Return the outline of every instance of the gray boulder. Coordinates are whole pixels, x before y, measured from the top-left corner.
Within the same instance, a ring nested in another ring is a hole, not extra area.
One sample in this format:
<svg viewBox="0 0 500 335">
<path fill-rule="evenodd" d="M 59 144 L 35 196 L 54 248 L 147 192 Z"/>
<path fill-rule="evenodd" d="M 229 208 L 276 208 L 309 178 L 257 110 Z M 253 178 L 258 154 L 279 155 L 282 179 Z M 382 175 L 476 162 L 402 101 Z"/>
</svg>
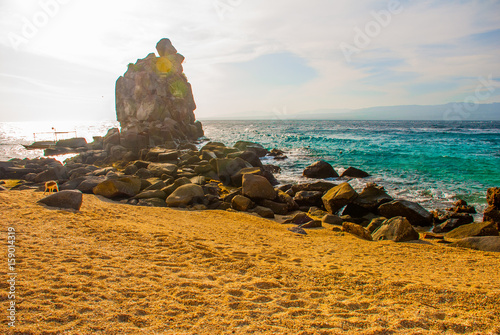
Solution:
<svg viewBox="0 0 500 335">
<path fill-rule="evenodd" d="M 50 207 L 53 207 L 67 209 L 80 210 L 82 204 L 83 198 L 82 192 L 75 190 L 65 190 L 58 192 L 54 193 L 38 201 L 38 203 L 46 205 Z"/>
<path fill-rule="evenodd" d="M 326 210 L 331 214 L 337 214 L 338 210 L 350 203 L 358 196 L 356 192 L 349 183 L 343 183 L 330 189 L 322 198 L 323 203 Z"/>
<path fill-rule="evenodd" d="M 462 239 L 456 242 L 451 244 L 451 246 L 458 247 L 466 248 L 490 252 L 500 252 L 500 236 L 482 236 L 480 237 L 470 237 Z"/>
<path fill-rule="evenodd" d="M 264 177 L 256 175 L 248 174 L 244 174 L 242 180 L 242 194 L 252 199 L 263 199 L 274 200 L 277 196 L 276 192 L 270 182 Z"/>
<path fill-rule="evenodd" d="M 309 178 L 315 178 L 319 179 L 326 178 L 336 178 L 340 176 L 338 174 L 330 164 L 324 161 L 318 161 L 309 166 L 305 168 L 303 172 L 303 176 Z"/>
<path fill-rule="evenodd" d="M 97 185 L 93 190 L 94 194 L 103 196 L 110 199 L 120 197 L 132 197 L 136 195 L 140 192 L 141 188 L 141 180 L 137 178 L 128 177 L 124 178 L 107 180 Z"/>
</svg>

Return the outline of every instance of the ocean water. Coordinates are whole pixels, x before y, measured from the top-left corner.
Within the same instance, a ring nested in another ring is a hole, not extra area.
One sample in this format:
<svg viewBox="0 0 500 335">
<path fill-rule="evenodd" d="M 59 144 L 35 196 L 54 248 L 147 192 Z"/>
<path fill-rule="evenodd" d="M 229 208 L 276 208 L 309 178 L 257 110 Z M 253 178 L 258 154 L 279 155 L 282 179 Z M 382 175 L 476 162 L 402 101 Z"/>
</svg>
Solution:
<svg viewBox="0 0 500 335">
<path fill-rule="evenodd" d="M 420 121 L 298 121 L 276 120 L 272 121 L 202 121 L 205 130 L 206 140 L 219 141 L 232 146 L 238 139 L 257 142 L 269 149 L 276 148 L 284 150 L 289 158 L 279 162 L 271 158 L 264 158 L 264 163 L 278 165 L 283 171 L 276 176 L 281 183 L 291 183 L 307 181 L 301 175 L 306 166 L 320 159 L 327 161 L 340 173 L 350 165 L 369 172 L 372 176 L 368 178 L 351 180 L 351 185 L 359 190 L 368 182 L 374 182 L 385 187 L 392 196 L 419 202 L 428 209 L 441 208 L 450 204 L 459 197 L 482 209 L 485 207 L 485 194 L 488 187 L 500 186 L 500 121 L 458 122 Z M 20 144 L 29 144 L 36 140 L 54 140 L 52 126 L 58 131 L 76 131 L 77 135 L 91 141 L 93 136 L 104 136 L 108 129 L 119 125 L 116 121 L 64 123 L 59 122 L 13 123 L 0 123 L 0 160 L 29 157 L 33 158 L 43 156 L 43 150 L 27 150 Z M 71 134 L 59 135 L 59 139 L 75 136 Z M 58 156 L 62 162 L 67 156 Z"/>
<path fill-rule="evenodd" d="M 285 151 L 289 159 L 282 161 L 267 158 L 267 163 L 281 166 L 283 172 L 277 176 L 282 183 L 306 181 L 301 175 L 304 168 L 315 161 L 322 159 L 332 164 L 339 173 L 350 166 L 357 167 L 369 173 L 373 176 L 363 180 L 351 180 L 351 185 L 358 189 L 362 188 L 366 182 L 371 181 L 383 186 L 394 197 L 416 201 L 428 208 L 438 208 L 448 205 L 459 197 L 480 208 L 484 208 L 486 191 L 488 187 L 500 186 L 500 122 L 496 121 L 461 122 L 417 121 L 297 121 L 278 120 L 274 121 L 203 121 L 206 137 L 212 140 L 233 144 L 238 140 L 245 140 L 259 142 L 267 148 L 277 148 Z"/>
</svg>

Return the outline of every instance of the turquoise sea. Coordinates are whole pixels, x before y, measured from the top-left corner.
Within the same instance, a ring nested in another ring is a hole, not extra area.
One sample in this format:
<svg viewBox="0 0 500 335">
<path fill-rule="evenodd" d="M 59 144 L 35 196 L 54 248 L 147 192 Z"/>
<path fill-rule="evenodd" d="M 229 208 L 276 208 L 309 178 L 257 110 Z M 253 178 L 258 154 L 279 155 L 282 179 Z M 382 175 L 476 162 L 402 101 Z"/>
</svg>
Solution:
<svg viewBox="0 0 500 335">
<path fill-rule="evenodd" d="M 482 209 L 485 203 L 486 188 L 500 185 L 500 121 L 463 121 L 459 122 L 435 121 L 294 121 L 281 120 L 267 121 L 202 121 L 207 140 L 219 141 L 231 145 L 241 139 L 260 143 L 269 149 L 276 148 L 284 150 L 289 158 L 283 161 L 277 161 L 272 158 L 264 158 L 265 163 L 279 165 L 283 171 L 276 176 L 281 183 L 288 183 L 306 181 L 301 175 L 304 167 L 320 159 L 328 161 L 339 172 L 352 165 L 368 172 L 373 176 L 366 179 L 349 181 L 356 188 L 361 189 L 367 181 L 372 181 L 383 186 L 395 197 L 417 201 L 430 209 L 447 205 L 460 197 Z M 93 136 L 104 135 L 109 127 L 118 126 L 116 121 L 101 122 L 59 123 L 0 123 L 0 160 L 28 157 L 33 158 L 44 154 L 41 150 L 27 151 L 19 144 L 30 144 L 33 140 L 33 132 L 50 132 L 54 124 L 57 130 L 74 131 L 91 141 Z M 36 140 L 51 139 L 49 134 L 39 134 Z"/>
<path fill-rule="evenodd" d="M 301 173 L 304 168 L 315 161 L 322 159 L 330 163 L 340 172 L 351 165 L 366 171 L 373 176 L 365 180 L 354 180 L 350 183 L 360 188 L 368 181 L 373 181 L 385 187 L 393 196 L 419 201 L 429 208 L 439 207 L 450 203 L 458 197 L 484 208 L 486 188 L 500 185 L 500 121 L 462 121 L 458 122 L 440 121 L 298 121 L 276 120 L 274 121 L 203 121 L 206 136 L 212 140 L 232 144 L 239 139 L 258 142 L 269 148 L 277 148 L 285 151 L 290 159 L 283 161 L 275 161 L 270 158 L 268 163 L 281 166 L 283 173 L 277 177 L 282 183 L 302 181 Z"/>
</svg>

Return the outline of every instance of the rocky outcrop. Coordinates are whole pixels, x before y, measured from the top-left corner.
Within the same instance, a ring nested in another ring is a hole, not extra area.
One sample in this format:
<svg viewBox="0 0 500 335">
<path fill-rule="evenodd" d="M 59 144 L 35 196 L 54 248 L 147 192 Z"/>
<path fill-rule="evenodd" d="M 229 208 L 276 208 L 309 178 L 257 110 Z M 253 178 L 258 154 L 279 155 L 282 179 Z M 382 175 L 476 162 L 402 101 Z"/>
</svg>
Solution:
<svg viewBox="0 0 500 335">
<path fill-rule="evenodd" d="M 183 65 L 184 57 L 175 49 L 169 39 L 161 39 L 156 47 L 159 57 L 151 52 L 146 58 L 137 60 L 135 64 L 129 64 L 128 69 L 124 75 L 116 81 L 116 114 L 121 126 L 121 133 L 119 139 L 115 140 L 114 145 L 119 144 L 128 149 L 136 152 L 142 147 L 161 145 L 167 141 L 180 140 L 194 140 L 204 135 L 201 124 L 195 121 L 194 111 L 196 107 L 193 96 L 191 86 L 183 72 Z"/>
<path fill-rule="evenodd" d="M 370 176 L 371 175 L 362 170 L 358 169 L 354 167 L 348 167 L 341 175 L 341 177 L 361 178 L 365 178 Z"/>
<path fill-rule="evenodd" d="M 461 239 L 469 237 L 488 236 L 499 236 L 499 232 L 495 223 L 491 222 L 477 222 L 461 226 L 453 230 L 445 235 L 446 239 Z"/>
<path fill-rule="evenodd" d="M 450 245 L 452 246 L 484 251 L 491 252 L 500 252 L 500 236 L 483 236 L 481 237 L 471 237 L 465 238 L 454 243 Z"/>
</svg>

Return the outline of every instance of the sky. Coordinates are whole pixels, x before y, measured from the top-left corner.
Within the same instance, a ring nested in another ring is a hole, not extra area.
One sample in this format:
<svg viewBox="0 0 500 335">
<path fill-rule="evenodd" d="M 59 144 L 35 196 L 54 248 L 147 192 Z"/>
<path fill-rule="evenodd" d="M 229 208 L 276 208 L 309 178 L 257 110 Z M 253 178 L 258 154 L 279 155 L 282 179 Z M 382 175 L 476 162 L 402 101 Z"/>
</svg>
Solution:
<svg viewBox="0 0 500 335">
<path fill-rule="evenodd" d="M 486 104 L 500 101 L 500 0 L 423 1 L 333 0 L 143 0 L 0 0 L 0 121 L 75 120 L 112 120 L 116 118 L 114 96 L 115 82 L 126 70 L 128 64 L 155 52 L 156 43 L 162 38 L 170 38 L 177 50 L 186 57 L 184 71 L 192 86 L 197 108 L 195 112 L 198 119 L 242 117 L 250 115 L 286 117 L 300 115 L 304 117 L 318 111 L 337 112 L 379 106 L 416 105 L 438 105 L 452 102 Z"/>
</svg>

